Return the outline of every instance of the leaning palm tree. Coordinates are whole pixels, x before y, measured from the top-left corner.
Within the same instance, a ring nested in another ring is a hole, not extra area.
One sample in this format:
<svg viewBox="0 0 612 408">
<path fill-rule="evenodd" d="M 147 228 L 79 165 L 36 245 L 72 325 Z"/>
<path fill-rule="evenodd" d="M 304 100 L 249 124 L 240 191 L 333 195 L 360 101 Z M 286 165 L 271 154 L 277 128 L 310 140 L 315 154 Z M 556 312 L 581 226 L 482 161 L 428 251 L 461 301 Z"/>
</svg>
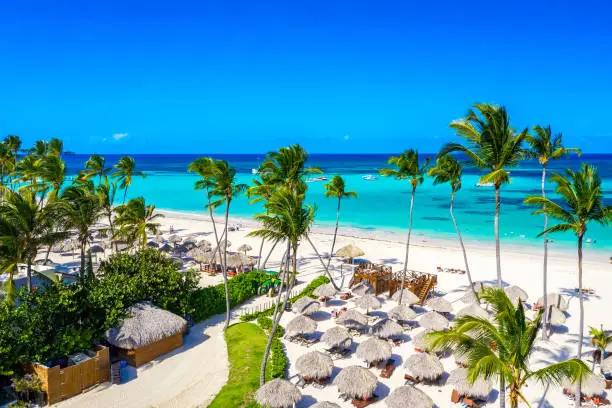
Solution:
<svg viewBox="0 0 612 408">
<path fill-rule="evenodd" d="M 580 311 L 580 325 L 577 357 L 581 358 L 584 333 L 584 313 L 583 284 L 582 280 L 583 276 L 582 266 L 583 256 L 583 240 L 589 223 L 594 222 L 604 225 L 608 225 L 612 216 L 612 206 L 606 206 L 603 202 L 604 195 L 601 184 L 601 180 L 595 167 L 587 164 L 583 164 L 580 171 L 574 172 L 568 168 L 565 175 L 555 174 L 551 177 L 551 182 L 556 184 L 555 192 L 560 196 L 560 203 L 555 202 L 548 198 L 541 196 L 531 196 L 524 200 L 526 204 L 541 207 L 533 214 L 546 214 L 561 223 L 549 227 L 540 234 L 572 231 L 576 235 L 578 243 L 578 280 Z"/>
<path fill-rule="evenodd" d="M 259 214 L 254 217 L 261 225 L 261 229 L 250 232 L 247 236 L 265 237 L 267 239 L 275 241 L 287 241 L 286 269 L 288 273 L 291 269 L 291 274 L 287 281 L 287 286 L 284 300 L 281 307 L 281 296 L 286 279 L 282 279 L 275 305 L 273 317 L 273 325 L 270 332 L 263 359 L 260 374 L 260 386 L 265 382 L 265 370 L 273 338 L 293 287 L 297 270 L 297 251 L 302 240 L 306 239 L 314 221 L 315 207 L 303 205 L 304 195 L 304 190 L 295 191 L 288 186 L 284 186 L 274 193 L 266 205 L 267 213 Z"/>
<path fill-rule="evenodd" d="M 330 254 L 327 265 L 329 267 L 335 246 L 337 235 L 339 223 L 340 209 L 342 199 L 356 198 L 358 194 L 354 191 L 345 191 L 345 182 L 343 178 L 339 175 L 335 175 L 330 181 L 329 183 L 325 184 L 325 196 L 329 198 L 337 198 L 337 205 L 336 220 L 334 234 L 331 247 Z"/>
<path fill-rule="evenodd" d="M 408 265 L 410 241 L 412 228 L 413 212 L 415 195 L 418 185 L 422 184 L 427 171 L 427 166 L 429 162 L 429 158 L 425 159 L 422 165 L 419 161 L 419 155 L 417 150 L 410 149 L 397 156 L 389 157 L 388 163 L 395 168 L 384 168 L 379 170 L 380 175 L 387 177 L 393 177 L 399 180 L 408 180 L 412 188 L 409 216 L 409 222 L 404 265 L 402 274 L 401 287 L 399 302 L 401 304 Z"/>
<path fill-rule="evenodd" d="M 260 179 L 253 179 L 252 182 L 254 184 L 247 189 L 247 194 L 250 199 L 249 204 L 263 203 L 267 203 L 270 198 L 275 190 L 276 190 L 277 186 L 270 182 L 268 178 L 260 175 Z M 262 267 L 262 262 L 261 264 L 263 248 L 265 242 L 265 238 L 262 238 L 261 241 L 258 258 L 258 269 Z"/>
<path fill-rule="evenodd" d="M 426 340 L 433 351 L 451 350 L 466 362 L 468 373 L 468 379 L 474 383 L 478 378 L 499 380 L 500 398 L 500 407 L 505 408 L 507 391 L 511 408 L 518 407 L 520 400 L 530 405 L 521 391 L 528 381 L 532 380 L 559 385 L 565 380 L 580 381 L 591 373 L 588 367 L 579 359 L 572 359 L 534 370 L 529 367 L 529 359 L 533 351 L 542 314 L 541 310 L 534 320 L 526 318 L 522 302 L 512 303 L 501 288 L 485 288 L 481 293 L 481 299 L 488 303 L 493 316 L 489 318 L 466 315 L 456 318 L 454 326 L 448 331 L 434 332 L 426 336 Z"/>
<path fill-rule="evenodd" d="M 319 174 L 323 172 L 319 169 L 314 167 L 305 167 L 308 160 L 308 154 L 304 148 L 298 144 L 280 148 L 278 151 L 269 153 L 263 163 L 259 167 L 258 172 L 261 176 L 266 178 L 270 183 L 280 187 L 284 185 L 297 192 L 301 191 L 305 185 L 303 178 L 309 174 Z"/>
<path fill-rule="evenodd" d="M 159 232 L 160 225 L 156 220 L 165 216 L 163 214 L 155 213 L 155 205 L 146 205 L 145 201 L 143 197 L 139 197 L 130 200 L 127 204 L 119 206 L 115 209 L 118 215 L 116 221 L 116 225 L 118 226 L 118 230 L 115 235 L 122 238 L 131 243 L 138 244 L 142 250 L 146 247 L 148 234 L 155 234 Z"/>
<path fill-rule="evenodd" d="M 221 160 L 214 160 L 215 169 L 214 184 L 211 191 L 211 195 L 220 198 L 210 204 L 214 209 L 225 204 L 225 218 L 224 231 L 223 235 L 227 238 L 230 205 L 233 198 L 247 190 L 247 184 L 236 183 L 236 169 L 230 166 L 227 161 Z M 224 329 L 229 328 L 230 316 L 230 308 L 229 289 L 227 275 L 227 247 L 223 247 L 223 254 L 222 271 L 224 280 L 226 303 L 226 317 Z M 217 242 L 218 249 L 220 242 Z"/>
<path fill-rule="evenodd" d="M 450 208 L 450 215 L 459 240 L 463 255 L 467 278 L 471 289 L 477 299 L 477 294 L 473 284 L 466 251 L 459 227 L 454 216 L 454 206 L 455 194 L 461 189 L 462 183 L 463 165 L 450 155 L 445 155 L 437 157 L 436 164 L 428 170 L 428 175 L 433 178 L 433 184 L 436 185 L 445 183 L 449 183 L 451 187 Z"/>
<path fill-rule="evenodd" d="M 122 156 L 119 160 L 113 167 L 115 168 L 115 172 L 113 172 L 111 176 L 119 181 L 120 185 L 119 185 L 124 191 L 123 199 L 123 203 L 125 203 L 128 187 L 131 185 L 133 177 L 138 176 L 145 178 L 146 176 L 145 172 L 135 170 L 136 164 L 135 159 L 130 156 Z"/>
<path fill-rule="evenodd" d="M 452 152 L 460 152 L 466 155 L 470 163 L 478 168 L 487 170 L 487 174 L 481 177 L 480 183 L 493 183 L 495 194 L 495 207 L 494 228 L 498 287 L 502 287 L 501 264 L 501 255 L 499 235 L 499 218 L 501 206 L 500 189 L 503 184 L 511 182 L 508 169 L 518 165 L 519 161 L 527 156 L 527 150 L 523 148 L 523 143 L 528 137 L 528 128 L 517 134 L 510 124 L 510 119 L 505 107 L 486 104 L 474 104 L 474 109 L 470 109 L 466 117 L 452 122 L 449 126 L 455 130 L 457 135 L 466 139 L 467 144 L 447 143 L 442 149 L 438 155 L 445 155 Z"/>
<path fill-rule="evenodd" d="M 188 169 L 189 172 L 197 173 L 201 178 L 195 182 L 195 190 L 205 190 L 206 194 L 207 204 L 205 206 L 209 213 L 215 237 L 215 241 L 217 244 L 217 248 L 220 241 L 217 230 L 213 212 L 214 208 L 211 204 L 212 202 L 212 195 L 211 191 L 214 185 L 217 170 L 216 168 L 214 159 L 207 157 L 203 157 L 195 160 L 189 164 Z"/>
<path fill-rule="evenodd" d="M 576 148 L 567 148 L 563 146 L 561 133 L 553 135 L 550 126 L 546 127 L 536 126 L 533 128 L 534 134 L 528 139 L 531 147 L 531 155 L 537 158 L 542 167 L 541 187 L 542 197 L 546 197 L 546 188 L 545 190 L 547 166 L 550 161 L 560 159 L 573 152 L 581 155 L 581 150 Z M 544 248 L 543 273 L 543 288 L 544 310 L 547 310 L 547 271 L 548 241 L 546 231 L 548 227 L 548 215 L 544 212 L 544 224 L 542 238 L 543 236 Z M 543 317 L 543 327 L 546 328 L 548 323 L 546 321 L 547 315 L 546 312 Z M 548 331 L 545 328 L 542 332 L 542 338 L 546 340 Z"/>
<path fill-rule="evenodd" d="M 98 184 L 102 184 L 103 178 L 106 182 L 111 169 L 112 168 L 106 167 L 106 161 L 104 157 L 93 153 L 85 163 L 85 169 L 79 173 L 79 178 L 87 180 L 97 177 L 98 179 Z"/>
</svg>

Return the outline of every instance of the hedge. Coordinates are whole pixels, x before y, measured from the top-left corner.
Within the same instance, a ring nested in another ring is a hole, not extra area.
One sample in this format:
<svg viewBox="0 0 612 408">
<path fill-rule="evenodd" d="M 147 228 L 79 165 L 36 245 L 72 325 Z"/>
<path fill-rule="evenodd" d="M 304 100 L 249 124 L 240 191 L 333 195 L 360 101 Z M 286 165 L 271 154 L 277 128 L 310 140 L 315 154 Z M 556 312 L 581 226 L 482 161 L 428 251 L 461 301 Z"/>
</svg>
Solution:
<svg viewBox="0 0 612 408">
<path fill-rule="evenodd" d="M 285 378 L 288 362 L 284 348 L 280 339 L 283 336 L 284 330 L 281 325 L 277 325 L 277 328 L 271 344 L 271 355 L 270 362 L 271 376 L 274 378 Z M 257 323 L 265 332 L 269 333 L 273 325 L 272 319 L 265 316 L 259 316 L 257 319 Z"/>
</svg>

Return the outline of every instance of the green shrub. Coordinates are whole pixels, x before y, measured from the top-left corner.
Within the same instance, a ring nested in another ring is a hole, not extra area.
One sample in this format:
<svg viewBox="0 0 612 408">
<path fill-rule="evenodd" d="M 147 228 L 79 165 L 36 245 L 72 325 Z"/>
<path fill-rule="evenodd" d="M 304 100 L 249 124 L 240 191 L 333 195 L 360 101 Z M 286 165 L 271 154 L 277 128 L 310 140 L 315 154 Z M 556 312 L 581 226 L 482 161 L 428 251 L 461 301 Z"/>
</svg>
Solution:
<svg viewBox="0 0 612 408">
<path fill-rule="evenodd" d="M 271 347 L 271 357 L 270 361 L 271 369 L 271 376 L 274 378 L 285 378 L 288 362 L 284 348 L 281 341 L 275 337 L 272 342 Z"/>
</svg>

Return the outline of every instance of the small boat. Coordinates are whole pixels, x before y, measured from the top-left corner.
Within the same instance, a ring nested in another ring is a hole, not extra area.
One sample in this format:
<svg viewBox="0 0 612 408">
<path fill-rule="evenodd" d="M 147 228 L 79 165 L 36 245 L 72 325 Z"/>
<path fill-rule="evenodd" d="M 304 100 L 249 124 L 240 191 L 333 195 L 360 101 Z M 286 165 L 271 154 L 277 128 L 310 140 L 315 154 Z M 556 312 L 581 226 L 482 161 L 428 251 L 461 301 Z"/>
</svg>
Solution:
<svg viewBox="0 0 612 408">
<path fill-rule="evenodd" d="M 492 187 L 495 185 L 491 182 L 481 183 L 480 182 L 475 185 L 477 187 Z"/>
<path fill-rule="evenodd" d="M 313 178 L 310 178 L 306 179 L 306 182 L 311 182 L 324 181 L 329 180 L 325 177 L 317 177 Z"/>
<path fill-rule="evenodd" d="M 374 181 L 378 179 L 377 177 L 370 174 L 362 176 L 362 179 L 368 181 Z"/>
<path fill-rule="evenodd" d="M 252 174 L 254 175 L 258 174 L 258 169 L 252 168 Z"/>
</svg>

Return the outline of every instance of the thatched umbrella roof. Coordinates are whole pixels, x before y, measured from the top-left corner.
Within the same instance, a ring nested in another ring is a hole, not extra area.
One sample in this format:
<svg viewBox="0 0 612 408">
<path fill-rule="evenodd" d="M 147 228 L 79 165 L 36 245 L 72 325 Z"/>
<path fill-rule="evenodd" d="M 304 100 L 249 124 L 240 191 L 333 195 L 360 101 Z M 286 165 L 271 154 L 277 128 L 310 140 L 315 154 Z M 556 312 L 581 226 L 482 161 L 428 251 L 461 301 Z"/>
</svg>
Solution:
<svg viewBox="0 0 612 408">
<path fill-rule="evenodd" d="M 516 305 L 518 303 L 519 299 L 524 302 L 528 300 L 528 296 L 527 292 L 523 289 L 517 286 L 512 285 L 504 288 L 504 290 L 507 296 L 512 303 Z"/>
<path fill-rule="evenodd" d="M 255 262 L 251 258 L 242 253 L 231 253 L 233 254 L 228 253 L 226 258 L 228 266 L 237 267 L 251 265 Z M 217 251 L 214 258 L 215 258 L 216 262 L 220 264 L 224 262 L 224 253 L 221 251 Z M 212 255 L 212 252 L 208 254 Z"/>
<path fill-rule="evenodd" d="M 474 397 L 478 399 L 487 400 L 493 388 L 493 385 L 491 381 L 479 378 L 473 383 L 470 382 L 468 378 L 468 371 L 464 368 L 457 368 L 451 372 L 449 378 L 447 379 L 447 383 L 454 385 L 454 389 L 458 392 L 460 396 L 467 396 Z"/>
<path fill-rule="evenodd" d="M 433 311 L 429 311 L 422 315 L 419 321 L 420 326 L 424 328 L 429 329 L 436 331 L 444 330 L 449 327 L 449 320 L 437 312 Z"/>
<path fill-rule="evenodd" d="M 403 291 L 402 300 L 402 304 L 409 305 L 416 304 L 420 302 L 420 300 L 417 295 L 408 289 L 405 288 Z M 401 290 L 397 290 L 391 297 L 392 300 L 399 301 Z"/>
<path fill-rule="evenodd" d="M 156 235 L 152 238 L 152 242 L 153 241 L 159 244 L 160 244 L 167 240 L 161 235 Z"/>
<path fill-rule="evenodd" d="M 403 327 L 396 322 L 392 320 L 388 319 L 383 319 L 375 324 L 372 328 L 372 332 L 374 336 L 385 339 L 396 337 L 403 334 L 404 330 Z"/>
<path fill-rule="evenodd" d="M 586 374 L 586 377 L 582 380 L 581 385 L 581 393 L 585 396 L 591 397 L 592 396 L 599 396 L 603 394 L 605 389 L 606 385 L 605 379 L 599 375 L 591 373 L 592 374 Z M 573 382 L 566 380 L 563 384 L 563 388 L 566 388 L 571 394 L 576 394 L 578 386 L 578 381 Z"/>
<path fill-rule="evenodd" d="M 127 309 L 127 317 L 117 326 L 106 331 L 105 336 L 108 343 L 119 348 L 131 350 L 140 348 L 151 344 L 176 334 L 184 332 L 187 326 L 186 320 L 181 317 L 163 309 L 157 307 L 148 302 L 140 302 Z"/>
<path fill-rule="evenodd" d="M 481 307 L 478 304 L 474 303 L 472 304 L 467 306 L 463 308 L 456 314 L 456 319 L 457 317 L 466 316 L 471 316 L 484 319 L 490 318 L 487 312 Z"/>
<path fill-rule="evenodd" d="M 220 241 L 218 247 L 221 249 L 225 249 L 231 247 L 232 243 L 229 241 L 225 239 Z"/>
<path fill-rule="evenodd" d="M 177 251 L 182 252 L 187 252 L 195 248 L 196 248 L 196 244 L 193 242 L 183 242 L 181 245 L 177 246 Z"/>
<path fill-rule="evenodd" d="M 453 307 L 451 303 L 445 299 L 441 297 L 433 297 L 427 301 L 425 305 L 431 310 L 441 313 L 450 313 L 453 311 Z"/>
<path fill-rule="evenodd" d="M 547 296 L 547 306 L 553 306 L 557 307 L 560 311 L 567 311 L 569 306 L 566 298 L 558 293 L 548 293 Z M 536 303 L 542 305 L 544 304 L 544 298 L 540 297 Z"/>
<path fill-rule="evenodd" d="M 398 388 L 391 392 L 385 400 L 386 406 L 389 408 L 433 408 L 433 401 L 427 394 L 411 385 L 406 385 Z"/>
<path fill-rule="evenodd" d="M 331 357 L 328 355 L 318 351 L 311 351 L 299 357 L 296 362 L 296 369 L 303 377 L 317 378 L 317 379 L 330 377 L 334 366 Z"/>
<path fill-rule="evenodd" d="M 317 325 L 315 321 L 308 317 L 303 315 L 299 315 L 294 318 L 287 324 L 286 331 L 292 334 L 298 334 L 313 333 L 316 329 Z"/>
<path fill-rule="evenodd" d="M 352 343 L 352 337 L 346 328 L 341 326 L 334 326 L 326 331 L 321 337 L 321 341 L 325 343 L 330 347 L 349 347 Z"/>
<path fill-rule="evenodd" d="M 212 246 L 210 242 L 204 239 L 199 241 L 196 243 L 197 247 L 204 250 L 205 251 L 212 249 Z"/>
<path fill-rule="evenodd" d="M 438 357 L 427 353 L 419 353 L 409 356 L 404 365 L 412 376 L 427 380 L 434 380 L 439 378 L 444 372 L 443 366 Z"/>
<path fill-rule="evenodd" d="M 316 312 L 320 309 L 320 303 L 317 301 L 307 296 L 304 296 L 296 301 L 293 305 L 293 310 L 295 313 L 309 315 Z"/>
<path fill-rule="evenodd" d="M 371 294 L 369 294 L 353 299 L 356 306 L 369 312 L 371 310 L 377 310 L 382 307 L 382 303 L 380 299 L 375 296 Z"/>
<path fill-rule="evenodd" d="M 351 309 L 346 311 L 337 319 L 338 323 L 343 325 L 349 328 L 361 329 L 362 327 L 367 325 L 368 321 L 366 316 L 353 309 Z"/>
<path fill-rule="evenodd" d="M 183 239 L 179 236 L 175 234 L 172 234 L 174 235 L 169 236 L 167 240 L 167 241 L 172 243 L 175 244 L 180 243 L 182 240 Z"/>
<path fill-rule="evenodd" d="M 187 256 L 195 259 L 196 258 L 204 258 L 212 254 L 200 247 L 194 247 L 193 249 L 189 250 L 186 254 Z"/>
<path fill-rule="evenodd" d="M 563 325 L 566 321 L 566 317 L 564 313 L 556 307 L 554 306 L 549 306 L 548 311 L 547 318 L 547 322 L 553 326 L 558 326 Z"/>
<path fill-rule="evenodd" d="M 369 369 L 355 365 L 344 368 L 336 377 L 332 383 L 338 387 L 339 392 L 353 398 L 361 398 L 366 399 L 371 397 L 377 385 L 377 377 Z"/>
<path fill-rule="evenodd" d="M 337 291 L 330 282 L 327 284 L 321 285 L 314 289 L 313 293 L 315 296 L 324 297 L 329 297 L 334 296 L 337 292 Z"/>
<path fill-rule="evenodd" d="M 298 388 L 293 384 L 286 380 L 280 379 L 275 379 L 266 383 L 255 392 L 255 399 L 257 403 L 265 407 L 274 408 L 289 408 L 301 400 L 302 395 Z"/>
<path fill-rule="evenodd" d="M 374 292 L 374 288 L 366 281 L 361 281 L 352 287 L 351 290 L 352 293 L 358 296 L 363 296 L 367 294 L 373 294 Z"/>
<path fill-rule="evenodd" d="M 246 254 L 246 252 L 251 251 L 253 249 L 250 245 L 246 244 L 243 244 L 237 248 L 237 251 L 244 252 L 245 256 Z"/>
<path fill-rule="evenodd" d="M 343 247 L 336 251 L 336 255 L 340 257 L 353 259 L 354 258 L 361 256 L 362 256 L 366 253 L 363 250 L 356 246 L 351 244 L 348 245 L 344 247 Z"/>
<path fill-rule="evenodd" d="M 388 316 L 393 319 L 400 321 L 412 321 L 417 317 L 417 313 L 409 307 L 405 305 L 398 305 L 390 310 L 388 313 Z"/>
<path fill-rule="evenodd" d="M 610 356 L 602 361 L 601 366 L 601 370 L 606 374 L 612 373 L 612 356 Z"/>
<path fill-rule="evenodd" d="M 311 408 L 342 408 L 338 404 L 326 401 L 320 401 L 322 402 L 318 402 L 311 406 Z"/>
<path fill-rule="evenodd" d="M 392 348 L 389 342 L 380 339 L 374 338 L 369 338 L 359 344 L 356 351 L 356 355 L 360 358 L 368 363 L 382 361 L 386 360 L 391 357 L 392 352 Z"/>
<path fill-rule="evenodd" d="M 464 294 L 459 300 L 464 303 L 469 305 L 470 304 L 477 303 L 478 299 L 474 293 L 471 289 L 467 289 Z"/>
<path fill-rule="evenodd" d="M 419 333 L 413 336 L 412 335 L 412 340 L 414 347 L 426 352 L 430 351 L 431 350 L 430 343 L 426 336 L 428 335 L 426 334 L 432 333 L 432 330 L 424 330 Z"/>
</svg>

